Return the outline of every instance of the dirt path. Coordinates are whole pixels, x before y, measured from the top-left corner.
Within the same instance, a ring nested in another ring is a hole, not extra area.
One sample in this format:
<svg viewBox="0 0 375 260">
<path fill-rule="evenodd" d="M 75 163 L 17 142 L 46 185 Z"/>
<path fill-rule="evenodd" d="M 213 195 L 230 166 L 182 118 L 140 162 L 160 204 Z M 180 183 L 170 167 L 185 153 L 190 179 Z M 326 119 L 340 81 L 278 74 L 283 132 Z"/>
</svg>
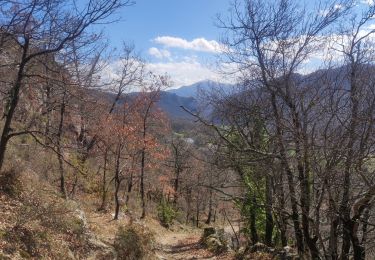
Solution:
<svg viewBox="0 0 375 260">
<path fill-rule="evenodd" d="M 158 238 L 157 242 L 159 243 L 159 250 L 155 253 L 159 259 L 171 260 L 170 259 L 182 259 L 186 260 L 191 259 L 219 259 L 211 253 L 203 248 L 199 243 L 199 236 L 185 233 L 175 233 L 166 232 L 162 236 Z"/>
<path fill-rule="evenodd" d="M 141 222 L 141 224 L 146 226 L 155 234 L 156 246 L 157 249 L 155 253 L 158 260 L 181 260 L 204 259 L 219 259 L 228 260 L 234 258 L 227 255 L 223 255 L 217 256 L 201 246 L 199 242 L 201 236 L 202 230 L 190 228 L 183 226 L 177 227 L 173 230 L 166 229 L 161 226 L 158 221 L 150 218 Z M 112 221 L 112 216 L 107 214 L 91 213 L 88 217 L 88 222 L 91 230 L 96 231 L 98 240 L 111 244 L 113 243 L 114 235 L 117 231 L 119 225 L 128 225 L 128 219 L 121 219 L 116 222 Z"/>
<path fill-rule="evenodd" d="M 157 243 L 159 244 L 159 248 L 156 253 L 157 257 L 164 260 L 181 260 L 204 259 L 221 259 L 225 260 L 234 259 L 229 255 L 224 255 L 216 256 L 201 246 L 199 242 L 200 238 L 200 233 L 191 232 L 187 231 L 177 231 L 171 232 L 166 230 L 165 232 L 157 234 Z"/>
</svg>

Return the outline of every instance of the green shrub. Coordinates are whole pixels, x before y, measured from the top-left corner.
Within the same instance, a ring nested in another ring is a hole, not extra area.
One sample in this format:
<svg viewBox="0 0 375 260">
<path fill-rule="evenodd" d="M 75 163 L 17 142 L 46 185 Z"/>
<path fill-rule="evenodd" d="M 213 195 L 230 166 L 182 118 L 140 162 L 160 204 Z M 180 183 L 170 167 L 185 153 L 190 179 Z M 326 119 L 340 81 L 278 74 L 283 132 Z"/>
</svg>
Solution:
<svg viewBox="0 0 375 260">
<path fill-rule="evenodd" d="M 176 218 L 177 216 L 177 212 L 172 205 L 164 200 L 162 200 L 162 202 L 158 205 L 157 210 L 158 214 L 158 218 L 160 222 L 163 226 L 168 228 L 173 222 Z"/>
<path fill-rule="evenodd" d="M 118 259 L 127 260 L 132 260 L 149 259 L 149 256 L 153 249 L 153 236 L 151 233 L 141 226 L 133 225 L 125 228 L 120 226 L 118 230 L 115 238 L 114 247 L 118 254 Z"/>
</svg>

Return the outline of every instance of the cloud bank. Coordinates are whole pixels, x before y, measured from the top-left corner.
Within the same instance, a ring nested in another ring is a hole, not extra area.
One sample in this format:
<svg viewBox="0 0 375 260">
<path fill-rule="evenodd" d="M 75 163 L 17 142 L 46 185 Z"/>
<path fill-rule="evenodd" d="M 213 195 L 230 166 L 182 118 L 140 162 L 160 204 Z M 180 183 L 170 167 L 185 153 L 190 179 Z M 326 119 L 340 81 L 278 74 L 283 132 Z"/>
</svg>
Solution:
<svg viewBox="0 0 375 260">
<path fill-rule="evenodd" d="M 210 79 L 209 80 L 219 81 L 220 75 L 211 69 L 207 66 L 197 61 L 188 60 L 184 61 L 172 62 L 148 63 L 147 68 L 152 71 L 158 74 L 163 74 L 167 73 L 171 78 L 173 82 L 173 87 L 176 87 L 193 84 L 199 81 Z"/>
<path fill-rule="evenodd" d="M 223 50 L 223 46 L 221 44 L 214 40 L 207 40 L 204 38 L 197 38 L 190 41 L 187 40 L 182 38 L 169 36 L 159 36 L 154 39 L 153 42 L 160 44 L 166 47 L 177 48 L 181 48 L 181 49 L 198 51 L 202 52 L 217 53 L 221 52 Z"/>
<path fill-rule="evenodd" d="M 155 47 L 153 47 L 148 50 L 148 54 L 159 59 L 168 58 L 172 57 L 171 56 L 171 53 L 167 50 L 161 50 Z"/>
</svg>

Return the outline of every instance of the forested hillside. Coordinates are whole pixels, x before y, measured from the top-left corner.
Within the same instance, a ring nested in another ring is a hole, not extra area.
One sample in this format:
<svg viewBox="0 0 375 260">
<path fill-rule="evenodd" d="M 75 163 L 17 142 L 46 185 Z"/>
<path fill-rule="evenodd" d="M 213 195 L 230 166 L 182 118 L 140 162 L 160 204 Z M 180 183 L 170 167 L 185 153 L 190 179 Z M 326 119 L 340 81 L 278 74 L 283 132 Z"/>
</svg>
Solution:
<svg viewBox="0 0 375 260">
<path fill-rule="evenodd" d="M 214 53 L 224 84 L 208 80 L 176 89 L 173 76 L 152 69 L 155 64 L 142 57 L 135 46 L 123 42 L 121 49 L 110 49 L 107 35 L 98 29 L 100 25 L 113 26 L 122 19 L 120 14 L 137 3 L 124 0 L 89 0 L 81 2 L 70 0 L 0 0 L 0 97 L 2 101 L 0 131 L 0 259 L 331 259 L 375 259 L 374 205 L 375 193 L 375 78 L 374 27 L 375 5 L 372 1 L 334 0 L 319 2 L 288 0 L 238 0 L 232 2 L 228 11 L 217 16 L 215 23 L 222 33 L 220 43 L 199 40 L 168 43 L 172 48 L 182 43 L 182 48 Z M 152 48 L 149 52 L 172 61 L 169 50 Z M 158 36 L 158 41 L 176 39 Z"/>
</svg>

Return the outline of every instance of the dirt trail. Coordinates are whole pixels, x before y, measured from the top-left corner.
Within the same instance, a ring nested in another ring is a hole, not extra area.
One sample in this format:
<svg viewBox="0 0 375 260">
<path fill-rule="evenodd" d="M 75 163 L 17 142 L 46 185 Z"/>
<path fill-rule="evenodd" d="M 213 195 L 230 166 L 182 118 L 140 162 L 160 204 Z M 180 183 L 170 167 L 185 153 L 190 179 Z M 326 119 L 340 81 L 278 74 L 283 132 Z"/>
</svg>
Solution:
<svg viewBox="0 0 375 260">
<path fill-rule="evenodd" d="M 157 238 L 157 242 L 159 245 L 159 250 L 155 253 L 159 259 L 171 260 L 170 259 L 182 259 L 186 260 L 191 259 L 219 259 L 211 253 L 203 248 L 199 243 L 199 235 L 186 233 L 174 232 L 166 232 Z"/>
<path fill-rule="evenodd" d="M 190 228 L 185 226 L 177 226 L 172 230 L 167 229 L 160 226 L 159 222 L 150 218 L 144 221 L 140 221 L 140 224 L 144 225 L 155 234 L 156 250 L 155 252 L 157 259 L 164 260 L 181 260 L 204 259 L 219 259 L 228 260 L 234 258 L 227 255 L 223 255 L 217 256 L 201 246 L 199 242 L 202 230 Z M 97 239 L 106 243 L 111 244 L 113 243 L 114 235 L 117 230 L 119 225 L 129 225 L 129 220 L 126 218 L 116 221 L 112 221 L 112 216 L 107 214 L 91 213 L 88 217 L 88 222 L 91 230 L 97 233 Z"/>
<path fill-rule="evenodd" d="M 171 231 L 167 230 L 158 230 L 156 233 L 156 240 L 159 249 L 156 251 L 156 255 L 159 259 L 166 260 L 181 260 L 204 259 L 217 259 L 228 260 L 234 257 L 229 254 L 217 256 L 201 246 L 199 242 L 201 234 L 201 230 L 185 230 L 184 229 Z"/>
</svg>

